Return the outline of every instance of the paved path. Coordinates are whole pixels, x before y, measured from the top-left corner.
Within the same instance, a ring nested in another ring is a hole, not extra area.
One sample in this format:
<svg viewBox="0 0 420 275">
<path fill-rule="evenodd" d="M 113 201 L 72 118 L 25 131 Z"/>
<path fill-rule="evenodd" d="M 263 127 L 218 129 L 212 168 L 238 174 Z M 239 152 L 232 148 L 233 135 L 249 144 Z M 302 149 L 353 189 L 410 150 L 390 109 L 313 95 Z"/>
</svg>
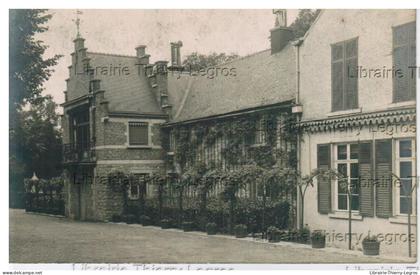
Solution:
<svg viewBox="0 0 420 275">
<path fill-rule="evenodd" d="M 61 218 L 28 213 L 21 210 L 10 210 L 10 263 L 17 263 L 160 263 L 350 263 L 387 262 L 382 259 L 363 256 L 361 252 L 354 252 L 354 255 L 325 249 L 315 250 L 303 245 L 279 245 L 242 240 L 237 240 L 231 237 L 213 236 L 193 232 L 187 233 L 176 230 L 164 230 L 154 227 L 144 227 L 137 225 L 84 222 L 71 221 L 65 218 Z"/>
</svg>

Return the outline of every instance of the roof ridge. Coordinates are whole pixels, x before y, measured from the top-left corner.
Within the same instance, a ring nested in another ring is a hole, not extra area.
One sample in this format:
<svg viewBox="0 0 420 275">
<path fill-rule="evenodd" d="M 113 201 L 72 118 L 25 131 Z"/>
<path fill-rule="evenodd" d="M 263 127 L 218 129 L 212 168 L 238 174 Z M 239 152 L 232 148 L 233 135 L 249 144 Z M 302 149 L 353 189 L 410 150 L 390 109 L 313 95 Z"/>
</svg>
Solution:
<svg viewBox="0 0 420 275">
<path fill-rule="evenodd" d="M 130 55 L 116 54 L 111 53 L 97 52 L 89 51 L 86 53 L 91 54 L 96 54 L 110 56 L 122 57 L 137 58 L 137 56 Z"/>
</svg>

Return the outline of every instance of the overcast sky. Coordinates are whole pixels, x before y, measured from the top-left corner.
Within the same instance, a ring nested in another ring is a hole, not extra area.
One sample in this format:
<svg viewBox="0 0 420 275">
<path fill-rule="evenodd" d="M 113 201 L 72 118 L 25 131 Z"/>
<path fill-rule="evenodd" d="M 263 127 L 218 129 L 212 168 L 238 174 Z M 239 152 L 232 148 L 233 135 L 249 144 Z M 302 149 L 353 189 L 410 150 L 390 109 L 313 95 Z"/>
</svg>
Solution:
<svg viewBox="0 0 420 275">
<path fill-rule="evenodd" d="M 269 30 L 274 27 L 275 18 L 271 10 L 258 10 L 82 10 L 80 30 L 82 37 L 86 39 L 85 44 L 89 51 L 129 55 L 135 55 L 135 47 L 141 43 L 147 46 L 146 52 L 151 55 L 151 62 L 158 60 L 170 60 L 170 42 L 181 40 L 183 44 L 181 51 L 181 57 L 193 52 L 206 54 L 214 52 L 236 53 L 243 56 L 269 48 Z M 57 54 L 64 55 L 59 61 L 52 76 L 49 81 L 45 83 L 45 94 L 51 94 L 58 104 L 65 102 L 63 92 L 66 88 L 65 81 L 68 76 L 68 67 L 71 63 L 71 53 L 74 47 L 72 41 L 76 35 L 76 26 L 72 20 L 76 17 L 76 10 L 50 10 L 54 17 L 48 22 L 49 30 L 37 37 L 50 46 L 46 53 L 47 57 Z M 288 25 L 294 20 L 298 12 L 297 10 L 288 10 Z"/>
</svg>

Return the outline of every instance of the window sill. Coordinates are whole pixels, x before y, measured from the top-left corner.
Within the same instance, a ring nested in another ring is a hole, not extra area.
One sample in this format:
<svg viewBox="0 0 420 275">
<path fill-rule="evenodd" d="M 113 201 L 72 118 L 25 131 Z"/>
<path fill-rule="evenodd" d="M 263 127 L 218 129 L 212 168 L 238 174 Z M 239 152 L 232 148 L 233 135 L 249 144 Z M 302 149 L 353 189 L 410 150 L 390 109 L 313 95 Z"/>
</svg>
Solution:
<svg viewBox="0 0 420 275">
<path fill-rule="evenodd" d="M 345 115 L 361 113 L 362 111 L 362 109 L 360 108 L 355 108 L 357 109 L 353 109 L 338 111 L 336 111 L 328 113 L 327 114 L 328 117 L 345 116 Z"/>
<path fill-rule="evenodd" d="M 334 219 L 343 219 L 348 220 L 348 212 L 346 211 L 338 211 L 328 214 L 328 217 Z M 358 213 L 354 213 L 353 211 L 352 216 L 352 220 L 363 220 L 363 217 Z"/>
<path fill-rule="evenodd" d="M 407 216 L 405 215 L 397 215 L 388 219 L 391 223 L 402 224 L 408 224 Z M 411 223 L 412 225 L 416 225 L 417 223 L 417 217 L 414 215 L 412 215 L 411 218 Z"/>
<path fill-rule="evenodd" d="M 150 145 L 127 145 L 126 148 L 129 149 L 152 149 L 152 146 Z"/>
<path fill-rule="evenodd" d="M 410 100 L 412 101 L 395 102 L 388 105 L 388 109 L 395 109 L 403 107 L 415 107 L 416 105 L 416 101 L 414 100 Z"/>
</svg>

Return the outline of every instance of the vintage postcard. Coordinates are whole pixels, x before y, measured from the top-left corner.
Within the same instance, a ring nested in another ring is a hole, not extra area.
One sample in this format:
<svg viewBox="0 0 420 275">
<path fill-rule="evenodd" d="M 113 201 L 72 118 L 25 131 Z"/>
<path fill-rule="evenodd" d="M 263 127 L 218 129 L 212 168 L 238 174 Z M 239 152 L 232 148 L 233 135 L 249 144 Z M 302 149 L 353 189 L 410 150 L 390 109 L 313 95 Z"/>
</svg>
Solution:
<svg viewBox="0 0 420 275">
<path fill-rule="evenodd" d="M 416 81 L 420 73 L 416 64 L 416 9 L 283 9 L 162 10 L 119 10 L 69 9 L 55 10 L 9 9 L 9 112 L 10 116 L 9 191 L 9 262 L 18 268 L 20 264 L 62 264 L 75 270 L 82 270 L 229 269 L 245 264 L 268 265 L 275 269 L 287 264 L 338 264 L 341 269 L 360 264 L 390 264 L 416 267 L 418 246 L 417 238 Z"/>
</svg>

